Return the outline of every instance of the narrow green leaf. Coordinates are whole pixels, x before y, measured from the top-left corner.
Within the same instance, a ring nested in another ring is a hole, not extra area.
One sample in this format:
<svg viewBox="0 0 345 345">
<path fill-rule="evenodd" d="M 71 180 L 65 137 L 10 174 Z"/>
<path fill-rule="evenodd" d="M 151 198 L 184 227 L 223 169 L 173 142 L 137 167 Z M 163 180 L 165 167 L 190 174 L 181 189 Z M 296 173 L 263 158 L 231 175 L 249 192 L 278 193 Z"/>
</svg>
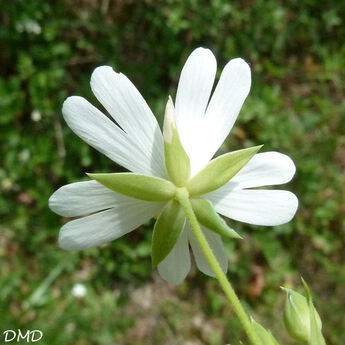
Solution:
<svg viewBox="0 0 345 345">
<path fill-rule="evenodd" d="M 263 146 L 262 145 L 232 152 L 231 152 L 218 157 L 213 160 L 201 171 L 188 182 L 186 186 L 191 196 L 203 195 L 219 188 L 225 184 L 240 171 L 259 150 Z"/>
<path fill-rule="evenodd" d="M 57 266 L 44 278 L 42 282 L 35 291 L 31 294 L 27 300 L 27 304 L 24 309 L 29 308 L 30 308 L 34 306 L 38 306 L 44 304 L 47 296 L 47 291 L 53 283 L 62 272 L 66 265 L 63 261 L 62 263 Z"/>
<path fill-rule="evenodd" d="M 166 106 L 164 124 L 163 130 L 164 142 L 165 164 L 169 178 L 176 186 L 181 187 L 185 185 L 189 178 L 191 169 L 190 166 L 190 160 L 184 149 L 180 140 L 179 135 L 177 129 L 175 125 L 174 114 L 174 105 L 170 96 Z"/>
<path fill-rule="evenodd" d="M 163 211 L 158 218 L 155 224 L 153 232 L 152 245 L 152 266 L 155 267 L 167 256 L 174 246 L 180 235 L 184 227 L 186 219 L 185 213 L 179 203 L 175 200 L 171 200 L 166 206 Z"/>
<path fill-rule="evenodd" d="M 215 232 L 223 236 L 234 238 L 241 238 L 241 236 L 234 230 L 230 228 L 222 217 L 217 214 L 212 205 L 210 201 L 203 199 L 199 198 L 190 199 L 192 206 L 198 220 L 202 225 Z"/>
<path fill-rule="evenodd" d="M 307 297 L 308 307 L 309 305 L 310 323 L 310 332 L 308 344 L 311 345 L 326 345 L 321 329 L 322 327 L 321 321 L 317 312 L 313 304 L 311 295 L 310 290 L 307 284 L 303 278 L 301 278 L 304 286 Z"/>
<path fill-rule="evenodd" d="M 131 173 L 110 173 L 108 174 L 87 174 L 88 176 L 102 184 L 106 187 L 118 193 L 141 200 L 150 201 L 166 201 L 172 199 L 175 195 L 176 187 L 169 181 L 159 178 Z"/>
</svg>

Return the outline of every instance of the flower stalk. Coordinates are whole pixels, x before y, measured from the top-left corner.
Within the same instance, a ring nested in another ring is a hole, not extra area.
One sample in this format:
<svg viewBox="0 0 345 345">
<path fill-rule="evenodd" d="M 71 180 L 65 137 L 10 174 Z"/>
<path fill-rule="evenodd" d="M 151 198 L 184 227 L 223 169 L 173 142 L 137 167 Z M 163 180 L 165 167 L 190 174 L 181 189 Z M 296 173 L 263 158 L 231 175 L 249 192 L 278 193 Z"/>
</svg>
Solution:
<svg viewBox="0 0 345 345">
<path fill-rule="evenodd" d="M 186 188 L 178 188 L 176 194 L 175 198 L 181 205 L 185 213 L 194 234 L 205 256 L 216 276 L 223 290 L 231 304 L 244 329 L 253 345 L 261 345 L 261 342 L 253 330 L 250 320 L 244 309 L 231 284 L 222 270 L 205 237 L 201 229 L 189 199 L 189 194 Z"/>
</svg>

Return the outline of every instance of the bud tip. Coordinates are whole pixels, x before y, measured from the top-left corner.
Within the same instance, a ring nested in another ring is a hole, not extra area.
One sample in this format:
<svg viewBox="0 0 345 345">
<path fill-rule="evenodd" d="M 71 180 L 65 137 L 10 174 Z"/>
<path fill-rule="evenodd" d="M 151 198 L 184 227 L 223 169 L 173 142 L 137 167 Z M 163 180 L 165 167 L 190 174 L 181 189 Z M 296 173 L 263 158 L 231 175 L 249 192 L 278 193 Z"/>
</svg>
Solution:
<svg viewBox="0 0 345 345">
<path fill-rule="evenodd" d="M 164 140 L 169 143 L 171 142 L 173 133 L 172 134 L 172 129 L 175 128 L 174 111 L 174 105 L 171 96 L 169 96 L 166 106 L 165 111 L 164 123 L 163 128 L 163 132 Z"/>
</svg>

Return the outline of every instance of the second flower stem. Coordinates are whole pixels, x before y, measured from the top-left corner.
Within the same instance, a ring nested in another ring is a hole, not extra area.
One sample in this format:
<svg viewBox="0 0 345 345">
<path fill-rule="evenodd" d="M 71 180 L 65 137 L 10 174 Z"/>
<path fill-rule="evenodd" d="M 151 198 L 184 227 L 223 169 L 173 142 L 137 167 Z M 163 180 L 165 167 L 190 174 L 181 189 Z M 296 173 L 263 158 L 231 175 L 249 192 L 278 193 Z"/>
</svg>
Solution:
<svg viewBox="0 0 345 345">
<path fill-rule="evenodd" d="M 239 299 L 223 271 L 220 266 L 201 229 L 190 202 L 188 192 L 182 187 L 176 195 L 176 198 L 182 206 L 195 236 L 205 256 L 216 276 L 222 288 L 225 293 L 249 338 L 253 345 L 261 345 L 261 341 L 257 337 L 252 328 L 249 318 L 241 304 Z"/>
</svg>

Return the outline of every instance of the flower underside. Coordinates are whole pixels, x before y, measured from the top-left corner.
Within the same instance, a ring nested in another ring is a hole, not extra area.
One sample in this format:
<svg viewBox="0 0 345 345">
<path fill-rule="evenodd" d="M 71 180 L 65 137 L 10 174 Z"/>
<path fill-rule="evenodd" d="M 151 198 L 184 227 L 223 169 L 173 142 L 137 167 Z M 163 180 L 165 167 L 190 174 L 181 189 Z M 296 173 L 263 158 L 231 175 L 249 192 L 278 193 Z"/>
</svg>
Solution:
<svg viewBox="0 0 345 345">
<path fill-rule="evenodd" d="M 169 253 L 175 244 L 185 225 L 186 217 L 179 203 L 180 198 L 189 199 L 200 224 L 221 235 L 236 238 L 241 238 L 234 230 L 228 227 L 226 223 L 216 212 L 211 203 L 201 197 L 205 194 L 218 189 L 225 184 L 241 170 L 258 151 L 262 146 L 257 146 L 224 154 L 212 160 L 198 173 L 190 178 L 190 160 L 182 145 L 175 125 L 173 104 L 171 98 L 169 98 L 166 108 L 163 134 L 165 159 L 167 174 L 170 180 L 156 177 L 130 173 L 88 174 L 88 176 L 115 192 L 140 200 L 158 202 L 168 202 L 158 218 L 154 227 L 152 257 L 153 266 L 157 266 Z"/>
<path fill-rule="evenodd" d="M 163 133 L 160 129 L 157 120 L 146 102 L 134 85 L 124 74 L 116 72 L 109 66 L 98 66 L 91 75 L 91 90 L 113 121 L 82 97 L 74 96 L 68 97 L 62 106 L 62 113 L 67 124 L 81 139 L 119 165 L 127 169 L 129 173 L 109 174 L 90 174 L 91 181 L 76 182 L 60 187 L 49 199 L 49 207 L 60 216 L 75 218 L 62 226 L 59 235 L 59 246 L 66 250 L 82 250 L 112 241 L 132 231 L 155 215 L 159 215 L 154 229 L 152 255 L 154 265 L 158 263 L 158 272 L 167 281 L 174 284 L 181 283 L 190 270 L 190 260 L 189 249 L 191 249 L 198 269 L 209 276 L 215 275 L 202 250 L 191 227 L 190 216 L 187 223 L 184 214 L 194 213 L 195 221 L 201 228 L 223 271 L 227 271 L 228 259 L 220 236 L 239 237 L 220 216 L 253 225 L 274 226 L 289 222 L 297 211 L 298 201 L 293 193 L 282 190 L 265 190 L 260 187 L 285 184 L 290 181 L 296 169 L 292 160 L 286 155 L 276 152 L 256 153 L 260 147 L 256 147 L 231 153 L 212 159 L 233 126 L 250 89 L 251 83 L 250 67 L 243 59 L 237 58 L 230 60 L 223 69 L 218 82 L 214 85 L 217 68 L 216 59 L 210 50 L 198 47 L 189 56 L 181 72 L 175 98 L 175 107 L 170 97 L 166 108 Z M 181 200 L 180 190 L 185 190 L 188 196 Z"/>
</svg>

